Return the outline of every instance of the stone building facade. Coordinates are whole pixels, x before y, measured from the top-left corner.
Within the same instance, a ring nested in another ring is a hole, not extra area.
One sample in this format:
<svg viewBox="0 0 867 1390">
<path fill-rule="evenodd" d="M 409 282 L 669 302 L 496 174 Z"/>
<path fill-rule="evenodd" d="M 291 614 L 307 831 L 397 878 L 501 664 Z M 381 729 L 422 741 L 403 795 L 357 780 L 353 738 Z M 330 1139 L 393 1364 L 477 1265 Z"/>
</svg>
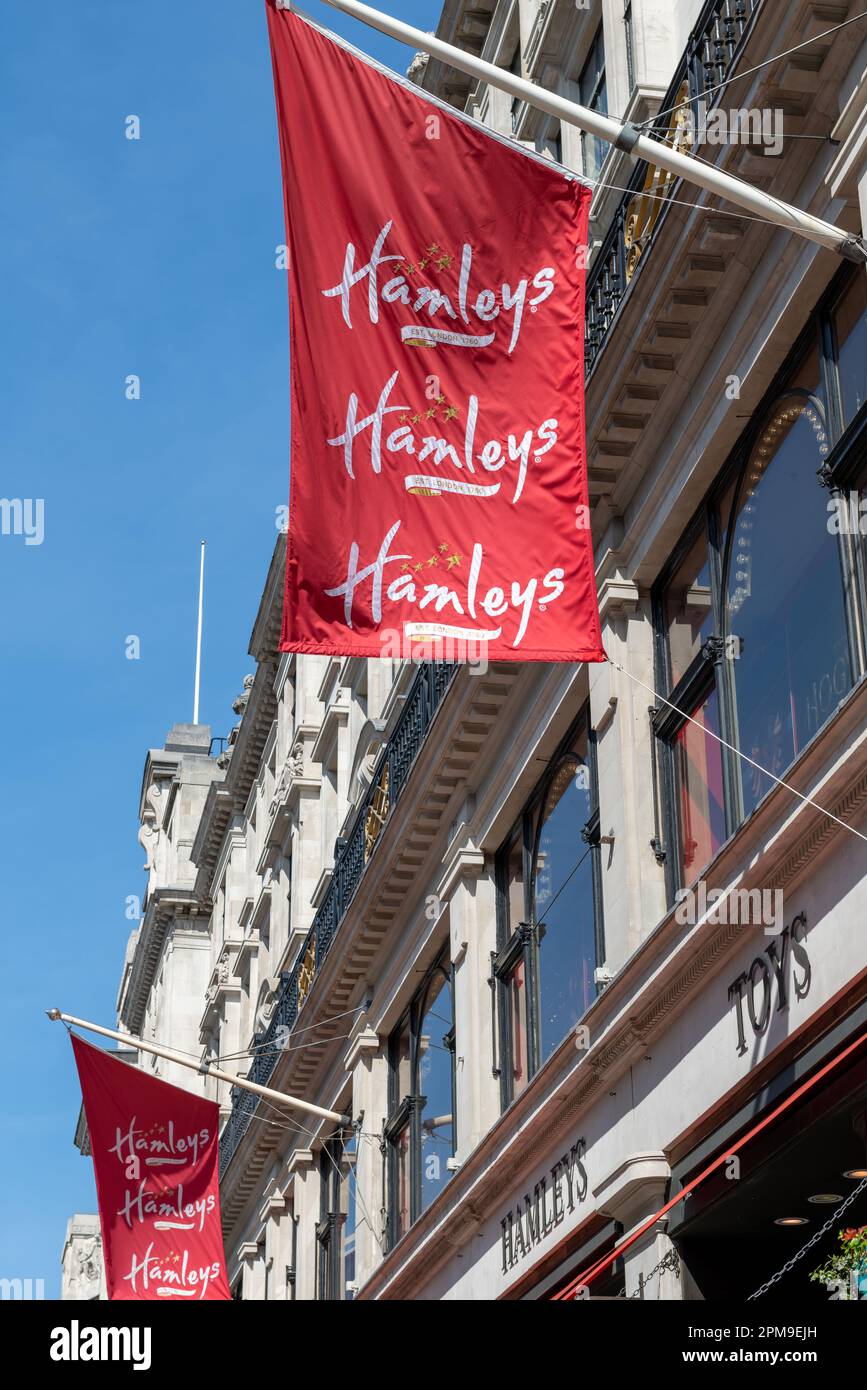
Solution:
<svg viewBox="0 0 867 1390">
<path fill-rule="evenodd" d="M 765 1127 L 579 1291 L 582 1297 L 744 1298 L 769 1279 L 848 1197 L 846 1224 L 867 1222 L 867 950 L 867 756 L 867 564 L 860 503 L 867 483 L 867 281 L 864 269 L 726 206 L 442 67 L 418 58 L 409 73 L 422 89 L 596 180 L 586 307 L 588 468 L 606 665 L 429 666 L 278 654 L 283 544 L 276 545 L 250 645 L 252 664 L 228 748 L 214 756 L 208 730 L 178 729 L 147 761 L 141 814 L 151 873 L 144 915 L 127 956 L 119 1004 L 123 1024 L 206 1058 L 234 1058 L 240 1073 L 353 1117 L 345 1131 L 200 1080 L 222 1107 L 221 1186 L 227 1259 L 235 1296 L 246 1299 L 547 1299 L 565 1290 L 759 1123 Z M 446 1 L 440 37 L 595 107 L 624 115 L 798 206 L 859 233 L 867 207 L 867 38 L 842 2 L 575 0 Z M 764 1296 L 828 1297 L 805 1277 L 809 1260 Z M 702 103 L 728 117 L 726 143 L 702 135 Z"/>
</svg>

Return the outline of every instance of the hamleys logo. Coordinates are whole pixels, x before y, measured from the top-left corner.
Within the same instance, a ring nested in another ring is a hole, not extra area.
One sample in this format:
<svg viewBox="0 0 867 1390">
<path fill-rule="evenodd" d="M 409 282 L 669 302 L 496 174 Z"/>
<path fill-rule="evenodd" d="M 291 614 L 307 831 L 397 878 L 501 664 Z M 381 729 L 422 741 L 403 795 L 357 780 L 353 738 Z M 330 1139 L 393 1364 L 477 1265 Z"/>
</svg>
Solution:
<svg viewBox="0 0 867 1390">
<path fill-rule="evenodd" d="M 356 268 L 356 246 L 348 242 L 340 282 L 320 292 L 327 298 L 339 298 L 344 322 L 352 330 L 351 301 L 353 289 L 366 281 L 368 322 L 378 325 L 380 303 L 403 305 L 417 317 L 400 327 L 400 338 L 406 345 L 415 347 L 448 346 L 475 348 L 491 345 L 504 323 L 509 329 L 508 354 L 512 353 L 518 342 L 527 308 L 532 314 L 554 292 L 555 268 L 548 266 L 518 280 L 514 287 L 504 280 L 497 289 L 472 284 L 473 247 L 464 242 L 457 265 L 457 258 L 434 242 L 417 261 L 384 249 L 393 224 L 390 219 L 379 232 L 367 263 Z M 446 286 L 423 283 L 433 271 L 457 281 Z M 380 284 L 380 271 L 386 262 L 401 262 L 394 274 Z"/>
</svg>

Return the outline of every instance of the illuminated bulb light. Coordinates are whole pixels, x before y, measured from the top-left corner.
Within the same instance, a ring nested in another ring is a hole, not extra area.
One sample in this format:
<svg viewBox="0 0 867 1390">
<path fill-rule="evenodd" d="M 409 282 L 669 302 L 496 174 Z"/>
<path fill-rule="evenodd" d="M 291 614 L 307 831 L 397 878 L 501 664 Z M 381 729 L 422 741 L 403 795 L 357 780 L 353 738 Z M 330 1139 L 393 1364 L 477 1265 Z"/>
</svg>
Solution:
<svg viewBox="0 0 867 1390">
<path fill-rule="evenodd" d="M 843 1200 L 843 1194 L 831 1193 L 818 1193 L 806 1198 L 809 1203 L 818 1205 L 835 1204 Z"/>
<path fill-rule="evenodd" d="M 808 1224 L 807 1218 L 801 1217 L 783 1217 L 774 1219 L 774 1225 L 785 1227 L 795 1227 Z"/>
<path fill-rule="evenodd" d="M 867 1179 L 867 1168 L 854 1168 L 843 1172 L 842 1176 L 848 1179 L 856 1181 L 864 1179 Z"/>
</svg>

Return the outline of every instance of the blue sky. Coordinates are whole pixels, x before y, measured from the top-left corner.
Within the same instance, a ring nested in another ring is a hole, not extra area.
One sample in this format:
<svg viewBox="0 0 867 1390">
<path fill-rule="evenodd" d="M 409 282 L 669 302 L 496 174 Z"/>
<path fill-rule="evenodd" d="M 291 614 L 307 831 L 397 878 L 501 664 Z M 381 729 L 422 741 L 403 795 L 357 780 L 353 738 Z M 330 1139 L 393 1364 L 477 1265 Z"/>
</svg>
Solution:
<svg viewBox="0 0 867 1390">
<path fill-rule="evenodd" d="M 251 663 L 245 652 L 275 537 L 275 508 L 287 500 L 289 468 L 288 334 L 285 274 L 274 269 L 274 247 L 285 240 L 272 79 L 262 0 L 216 0 L 193 6 L 154 0 L 139 7 L 80 0 L 76 5 L 22 6 L 6 15 L 0 106 L 7 135 L 0 160 L 4 208 L 0 237 L 4 282 L 4 352 L 0 405 L 4 434 L 0 497 L 44 500 L 44 540 L 29 546 L 22 535 L 0 535 L 3 751 L 0 808 L 0 908 L 5 933 L 2 1027 L 4 1140 L 0 1154 L 0 1277 L 44 1278 L 47 1297 L 57 1297 L 65 1221 L 74 1211 L 96 1211 L 92 1166 L 71 1145 L 80 1099 L 67 1035 L 43 1015 L 50 1005 L 111 1025 L 127 932 L 124 899 L 145 889 L 136 810 L 144 755 L 177 722 L 192 718 L 198 541 L 208 539 L 201 719 L 225 735 L 234 721 L 230 706 Z M 311 15 L 402 72 L 411 52 L 311 0 Z M 436 25 L 437 0 L 386 0 L 391 12 L 428 30 Z M 123 122 L 132 114 L 141 118 L 141 140 L 126 140 Z M 125 400 L 125 377 L 141 377 L 141 400 Z M 133 633 L 141 639 L 141 660 L 126 660 L 125 641 Z"/>
</svg>

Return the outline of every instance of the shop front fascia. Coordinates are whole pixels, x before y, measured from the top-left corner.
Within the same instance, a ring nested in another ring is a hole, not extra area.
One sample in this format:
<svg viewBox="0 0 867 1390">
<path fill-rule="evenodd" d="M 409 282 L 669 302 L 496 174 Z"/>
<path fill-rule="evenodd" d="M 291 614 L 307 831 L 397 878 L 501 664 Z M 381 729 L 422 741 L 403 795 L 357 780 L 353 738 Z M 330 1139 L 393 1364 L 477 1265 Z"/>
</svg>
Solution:
<svg viewBox="0 0 867 1390">
<path fill-rule="evenodd" d="M 867 842 L 777 786 L 703 873 L 705 885 L 727 893 L 692 923 L 682 904 L 670 910 L 583 1018 L 584 1037 L 569 1036 L 463 1163 L 449 1184 L 361 1289 L 362 1298 L 473 1299 L 544 1298 L 654 1215 L 678 1189 L 685 1157 L 710 1142 L 725 1121 L 739 1116 L 733 1141 L 810 1068 L 852 1038 L 867 991 Z M 867 806 L 867 686 L 857 687 L 789 772 L 790 784 L 863 833 Z M 668 1233 L 683 1217 L 681 1205 L 639 1239 L 589 1294 L 604 1297 L 636 1293 L 649 1298 L 703 1297 L 672 1250 Z M 749 889 L 769 893 L 774 912 L 765 920 L 743 922 L 734 907 Z M 769 1210 L 755 1220 L 772 1222 L 777 1213 Z"/>
</svg>

